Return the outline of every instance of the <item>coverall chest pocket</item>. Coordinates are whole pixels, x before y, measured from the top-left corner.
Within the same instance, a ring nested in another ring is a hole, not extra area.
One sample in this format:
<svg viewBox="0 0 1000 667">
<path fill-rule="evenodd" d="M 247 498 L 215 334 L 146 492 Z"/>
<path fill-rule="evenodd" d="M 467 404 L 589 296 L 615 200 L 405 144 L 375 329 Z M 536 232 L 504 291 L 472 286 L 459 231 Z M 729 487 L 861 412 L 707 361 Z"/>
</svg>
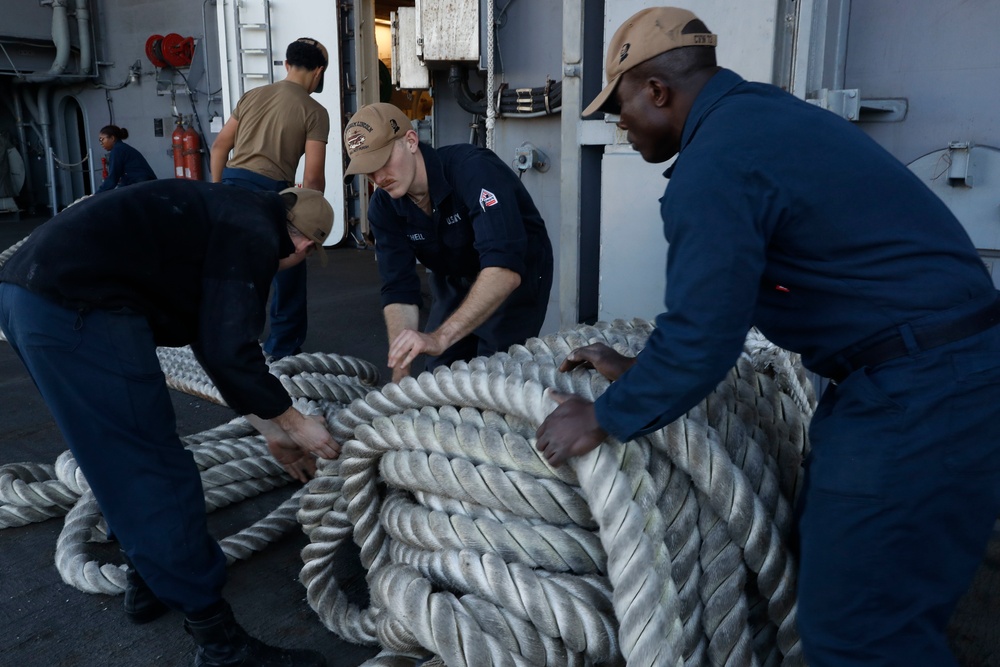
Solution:
<svg viewBox="0 0 1000 667">
<path fill-rule="evenodd" d="M 448 219 L 453 221 L 449 223 L 447 220 L 440 230 L 440 238 L 443 245 L 450 251 L 455 251 L 472 247 L 475 239 L 475 236 L 470 222 L 466 219 L 460 217 L 456 215 Z"/>
</svg>

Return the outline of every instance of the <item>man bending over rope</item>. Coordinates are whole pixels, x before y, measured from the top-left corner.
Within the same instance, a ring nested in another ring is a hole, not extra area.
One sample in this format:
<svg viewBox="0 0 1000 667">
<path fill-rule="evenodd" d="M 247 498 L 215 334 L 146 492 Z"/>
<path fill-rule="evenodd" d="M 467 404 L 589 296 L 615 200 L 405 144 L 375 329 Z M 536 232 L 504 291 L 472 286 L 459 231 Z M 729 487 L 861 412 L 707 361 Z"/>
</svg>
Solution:
<svg viewBox="0 0 1000 667">
<path fill-rule="evenodd" d="M 322 422 L 299 414 L 277 378 L 269 373 L 257 338 L 263 326 L 269 285 L 276 271 L 297 264 L 330 233 L 334 212 L 319 191 L 290 188 L 279 193 L 255 193 L 234 186 L 178 180 L 158 180 L 115 190 L 72 206 L 38 228 L 0 270 L 0 326 L 42 394 L 88 482 L 128 563 L 125 610 L 132 620 L 146 623 L 171 608 L 185 614 L 185 628 L 198 644 L 195 666 L 324 666 L 325 659 L 316 652 L 273 648 L 248 635 L 238 624 L 221 593 L 226 576 L 226 557 L 207 530 L 203 488 L 194 459 L 177 435 L 173 408 L 155 347 L 189 345 L 229 405 L 249 418 L 267 438 L 272 453 L 293 477 L 305 481 L 315 470 L 315 457 L 337 458 L 339 449 Z"/>
<path fill-rule="evenodd" d="M 956 665 L 944 633 L 948 618 L 983 558 L 1000 502 L 1000 299 L 967 233 L 946 206 L 909 170 L 848 121 L 769 85 L 750 82 L 715 63 L 716 36 L 688 10 L 660 6 L 643 10 L 626 21 L 610 41 L 606 64 L 607 85 L 583 115 L 604 111 L 619 114 L 618 125 L 646 162 L 663 163 L 676 155 L 660 210 L 669 244 L 666 307 L 638 358 L 628 360 L 604 345 L 572 351 L 563 367 L 589 364 L 614 382 L 596 402 L 556 394 L 560 406 L 539 427 L 537 447 L 553 465 L 590 451 L 611 434 L 622 442 L 664 427 L 701 401 L 731 369 L 752 324 L 777 344 L 802 355 L 804 366 L 832 380 L 814 414 L 799 509 L 800 555 L 797 621 L 806 660 L 811 667 Z"/>
</svg>

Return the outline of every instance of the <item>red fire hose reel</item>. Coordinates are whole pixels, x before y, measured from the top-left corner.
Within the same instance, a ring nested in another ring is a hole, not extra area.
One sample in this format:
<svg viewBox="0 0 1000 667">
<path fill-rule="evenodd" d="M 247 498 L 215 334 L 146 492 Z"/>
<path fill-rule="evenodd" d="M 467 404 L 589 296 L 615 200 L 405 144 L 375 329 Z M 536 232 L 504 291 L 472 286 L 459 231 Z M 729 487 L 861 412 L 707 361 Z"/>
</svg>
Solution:
<svg viewBox="0 0 1000 667">
<path fill-rule="evenodd" d="M 171 67 L 178 68 L 190 66 L 194 55 L 195 46 L 194 37 L 183 37 L 176 33 L 170 33 L 166 35 L 152 35 L 146 40 L 145 51 L 147 57 L 153 65 L 160 68 Z"/>
</svg>

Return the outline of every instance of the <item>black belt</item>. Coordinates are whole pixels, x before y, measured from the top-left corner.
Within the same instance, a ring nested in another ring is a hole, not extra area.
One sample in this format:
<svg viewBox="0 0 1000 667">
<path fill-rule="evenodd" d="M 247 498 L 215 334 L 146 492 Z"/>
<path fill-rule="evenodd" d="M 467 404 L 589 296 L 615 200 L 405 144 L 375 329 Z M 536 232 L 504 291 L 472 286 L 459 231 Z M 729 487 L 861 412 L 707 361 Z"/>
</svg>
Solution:
<svg viewBox="0 0 1000 667">
<path fill-rule="evenodd" d="M 982 332 L 1000 323 L 1000 298 L 984 309 L 948 322 L 930 325 L 910 327 L 918 352 L 957 341 Z M 891 360 L 907 356 L 913 352 L 897 329 L 897 333 L 853 353 L 836 355 L 832 369 L 823 373 L 835 382 L 840 382 L 857 369 L 865 367 L 873 367 Z M 878 334 L 873 338 L 881 338 L 882 334 Z"/>
</svg>

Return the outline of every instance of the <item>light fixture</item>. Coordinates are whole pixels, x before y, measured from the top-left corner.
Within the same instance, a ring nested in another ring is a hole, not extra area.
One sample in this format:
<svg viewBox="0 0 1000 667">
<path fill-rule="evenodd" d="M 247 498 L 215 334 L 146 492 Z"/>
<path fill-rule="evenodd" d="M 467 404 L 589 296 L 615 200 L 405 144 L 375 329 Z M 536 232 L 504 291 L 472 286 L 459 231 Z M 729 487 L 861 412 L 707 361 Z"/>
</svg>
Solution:
<svg viewBox="0 0 1000 667">
<path fill-rule="evenodd" d="M 135 84 L 139 83 L 140 78 L 141 74 L 141 64 L 140 60 L 136 60 L 129 68 L 129 84 Z"/>
</svg>

